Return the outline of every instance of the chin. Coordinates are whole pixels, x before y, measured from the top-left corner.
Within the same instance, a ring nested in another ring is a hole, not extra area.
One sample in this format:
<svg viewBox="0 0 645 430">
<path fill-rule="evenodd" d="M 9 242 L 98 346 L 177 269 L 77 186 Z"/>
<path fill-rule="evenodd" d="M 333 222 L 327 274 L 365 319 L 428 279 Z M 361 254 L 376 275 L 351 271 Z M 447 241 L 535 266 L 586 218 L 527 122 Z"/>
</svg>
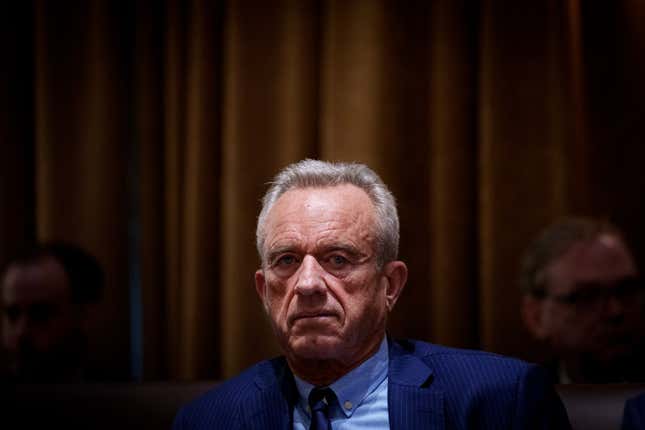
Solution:
<svg viewBox="0 0 645 430">
<path fill-rule="evenodd" d="M 333 359 L 338 356 L 339 344 L 338 339 L 325 336 L 308 336 L 294 339 L 289 343 L 289 348 L 292 354 L 300 358 L 307 359 L 321 360 L 328 359 Z"/>
</svg>

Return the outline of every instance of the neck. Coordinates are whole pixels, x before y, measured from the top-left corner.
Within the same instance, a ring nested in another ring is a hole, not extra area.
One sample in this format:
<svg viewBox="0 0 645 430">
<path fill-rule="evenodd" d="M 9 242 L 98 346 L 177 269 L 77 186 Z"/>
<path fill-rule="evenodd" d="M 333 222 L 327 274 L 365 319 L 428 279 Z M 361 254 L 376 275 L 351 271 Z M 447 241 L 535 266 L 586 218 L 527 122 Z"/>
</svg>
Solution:
<svg viewBox="0 0 645 430">
<path fill-rule="evenodd" d="M 352 360 L 347 362 L 335 359 L 310 359 L 293 356 L 287 356 L 287 361 L 292 372 L 300 378 L 315 386 L 328 386 L 360 365 L 376 353 L 379 349 L 382 338 L 358 355 L 352 356 Z"/>
</svg>

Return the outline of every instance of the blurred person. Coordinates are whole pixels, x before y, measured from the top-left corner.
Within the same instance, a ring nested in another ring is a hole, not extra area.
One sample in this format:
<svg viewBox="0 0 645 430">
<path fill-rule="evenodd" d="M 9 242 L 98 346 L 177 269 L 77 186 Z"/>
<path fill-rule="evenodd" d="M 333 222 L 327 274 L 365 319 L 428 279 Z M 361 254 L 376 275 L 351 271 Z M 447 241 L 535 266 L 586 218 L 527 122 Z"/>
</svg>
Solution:
<svg viewBox="0 0 645 430">
<path fill-rule="evenodd" d="M 645 430 L 645 392 L 635 397 L 628 399 L 625 405 L 622 423 L 621 430 Z"/>
<path fill-rule="evenodd" d="M 407 266 L 398 259 L 399 223 L 394 198 L 377 174 L 365 165 L 304 160 L 287 167 L 278 174 L 264 197 L 256 232 L 261 267 L 255 272 L 255 286 L 284 356 L 258 363 L 238 376 L 219 385 L 179 411 L 174 424 L 176 429 L 328 429 L 441 429 L 445 428 L 532 429 L 570 429 L 563 406 L 547 379 L 545 371 L 537 366 L 490 353 L 449 348 L 414 340 L 395 340 L 386 336 L 386 321 L 407 281 Z"/>
<path fill-rule="evenodd" d="M 554 358 L 549 364 L 554 380 L 560 383 L 590 383 L 644 381 L 643 356 L 644 333 L 643 317 L 645 290 L 634 258 L 621 232 L 612 224 L 594 219 L 569 217 L 561 220 L 546 228 L 528 248 L 523 258 L 520 281 L 523 290 L 522 317 L 530 333 L 549 347 Z"/>
<path fill-rule="evenodd" d="M 85 376 L 87 345 L 87 325 L 91 306 L 100 300 L 104 282 L 104 274 L 97 260 L 84 250 L 72 244 L 53 242 L 39 245 L 25 254 L 9 262 L 1 277 L 2 331 L 2 344 L 8 355 L 10 373 L 16 382 L 69 382 L 82 380 Z"/>
</svg>

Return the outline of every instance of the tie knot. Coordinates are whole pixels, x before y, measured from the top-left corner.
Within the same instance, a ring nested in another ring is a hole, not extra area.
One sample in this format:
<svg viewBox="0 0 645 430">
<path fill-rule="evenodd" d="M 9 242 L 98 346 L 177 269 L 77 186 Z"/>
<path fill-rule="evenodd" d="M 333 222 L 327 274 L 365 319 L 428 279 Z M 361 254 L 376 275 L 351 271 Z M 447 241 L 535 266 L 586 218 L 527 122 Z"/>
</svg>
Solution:
<svg viewBox="0 0 645 430">
<path fill-rule="evenodd" d="M 325 411 L 330 404 L 335 400 L 336 396 L 332 389 L 328 387 L 323 388 L 315 388 L 310 392 L 308 400 L 309 405 L 312 411 Z"/>
</svg>

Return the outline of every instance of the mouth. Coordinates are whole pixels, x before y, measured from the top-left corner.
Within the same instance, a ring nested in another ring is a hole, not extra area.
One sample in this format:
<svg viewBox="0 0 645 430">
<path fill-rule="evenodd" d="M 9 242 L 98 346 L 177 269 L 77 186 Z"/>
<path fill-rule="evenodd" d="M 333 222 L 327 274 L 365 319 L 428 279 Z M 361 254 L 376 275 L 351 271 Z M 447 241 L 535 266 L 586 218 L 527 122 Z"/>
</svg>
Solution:
<svg viewBox="0 0 645 430">
<path fill-rule="evenodd" d="M 290 324 L 293 325 L 297 322 L 301 321 L 304 322 L 323 322 L 329 319 L 333 319 L 338 318 L 336 314 L 329 312 L 318 312 L 316 313 L 300 313 L 293 316 L 290 320 Z"/>
</svg>

